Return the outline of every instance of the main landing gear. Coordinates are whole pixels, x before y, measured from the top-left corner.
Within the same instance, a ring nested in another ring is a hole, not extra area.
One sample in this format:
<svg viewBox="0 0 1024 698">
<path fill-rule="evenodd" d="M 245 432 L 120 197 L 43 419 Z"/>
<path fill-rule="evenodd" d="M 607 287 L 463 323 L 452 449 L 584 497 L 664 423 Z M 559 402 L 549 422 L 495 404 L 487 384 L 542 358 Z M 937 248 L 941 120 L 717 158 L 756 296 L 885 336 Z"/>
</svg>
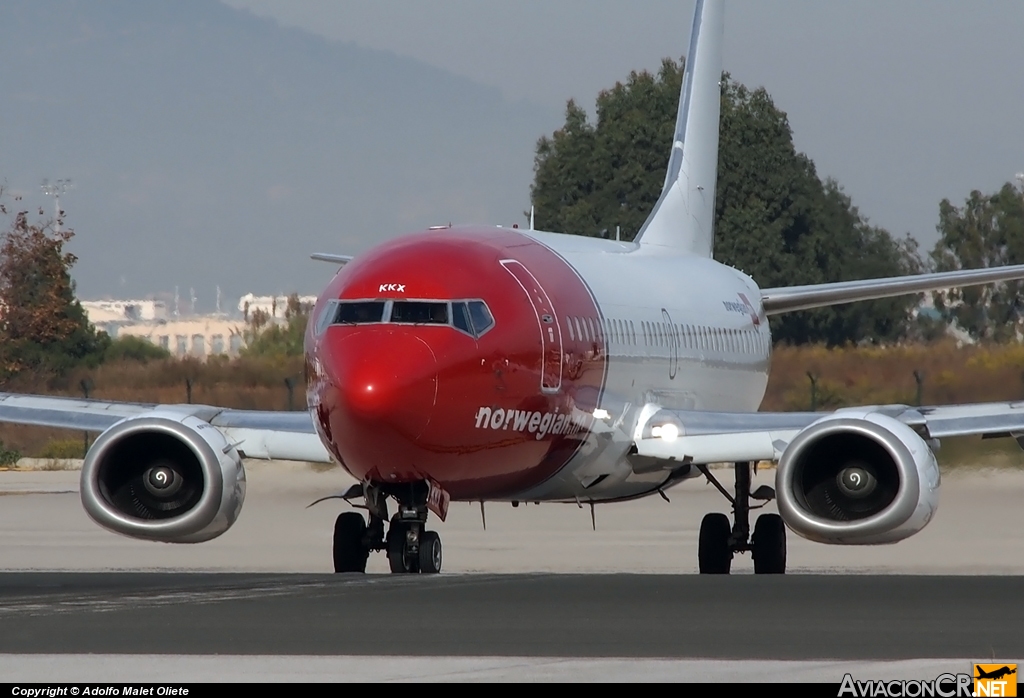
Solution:
<svg viewBox="0 0 1024 698">
<path fill-rule="evenodd" d="M 368 518 L 357 512 L 346 512 L 339 515 L 335 523 L 333 553 L 335 572 L 365 572 L 370 551 L 386 551 L 391 573 L 419 573 L 432 574 L 440 572 L 442 564 L 442 545 L 438 533 L 426 529 L 428 487 L 425 482 L 391 488 L 387 492 L 375 485 L 355 485 L 340 498 L 348 500 L 363 497 L 365 504 L 355 506 L 368 510 Z M 398 511 L 388 520 L 387 496 L 394 497 L 398 503 Z"/>
<path fill-rule="evenodd" d="M 760 515 L 750 536 L 749 511 L 762 507 L 775 496 L 774 489 L 763 485 L 751 493 L 751 464 L 747 462 L 735 463 L 735 495 L 730 494 L 704 465 L 697 466 L 704 475 L 733 505 L 733 521 L 731 525 L 728 516 L 720 513 L 710 513 L 705 516 L 700 527 L 698 548 L 699 570 L 701 574 L 729 574 L 734 553 L 751 551 L 756 574 L 784 574 L 786 565 L 786 536 L 784 523 L 779 515 L 767 513 Z M 754 507 L 750 506 L 750 499 L 760 500 L 766 503 Z"/>
</svg>

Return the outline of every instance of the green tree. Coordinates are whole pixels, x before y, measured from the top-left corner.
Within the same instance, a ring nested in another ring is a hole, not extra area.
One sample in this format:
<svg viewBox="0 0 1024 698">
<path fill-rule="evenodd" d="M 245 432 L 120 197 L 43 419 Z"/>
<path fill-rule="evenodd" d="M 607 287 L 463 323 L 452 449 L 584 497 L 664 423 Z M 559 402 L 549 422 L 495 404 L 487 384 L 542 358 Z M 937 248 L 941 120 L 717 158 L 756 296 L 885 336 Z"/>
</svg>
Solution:
<svg viewBox="0 0 1024 698">
<path fill-rule="evenodd" d="M 946 198 L 940 203 L 937 230 L 941 236 L 930 254 L 936 268 L 941 271 L 990 267 L 1024 263 L 1024 194 L 1007 182 L 996 194 L 986 195 L 973 190 L 962 207 L 956 207 Z M 958 325 L 974 337 L 1000 341 L 1013 338 L 1021 327 L 1024 285 L 1019 281 L 954 289 L 934 295 L 936 308 L 948 320 L 955 320 Z"/>
<path fill-rule="evenodd" d="M 110 342 L 103 355 L 103 361 L 134 361 L 145 364 L 152 360 L 159 360 L 171 358 L 170 352 L 140 337 L 126 335 L 118 337 Z"/>
<path fill-rule="evenodd" d="M 911 273 L 921 267 L 913 240 L 895 240 L 886 230 L 870 225 L 834 181 L 821 182 L 810 159 L 796 152 L 787 118 L 763 88 L 751 90 L 723 75 L 721 125 L 716 206 L 716 259 L 749 273 L 763 287 L 796 285 Z M 571 100 L 567 105 L 565 125 L 551 136 L 538 140 L 532 196 L 538 227 L 579 235 L 611 236 L 618 225 L 625 240 L 633 239 L 660 195 L 674 126 L 682 69 L 682 64 L 666 59 L 657 75 L 636 72 L 597 97 L 597 122 L 591 125 L 584 110 Z M 817 341 L 840 344 L 852 341 L 897 339 L 905 332 L 916 296 L 778 316 L 772 320 L 776 339 L 795 343 Z"/>
<path fill-rule="evenodd" d="M 99 363 L 109 343 L 109 337 L 92 326 L 75 295 L 75 286 L 69 272 L 77 258 L 63 249 L 74 234 L 71 229 L 56 230 L 52 223 L 30 221 L 28 211 L 18 211 L 10 228 L 4 235 L 0 252 L 0 379 L 5 380 L 25 370 L 60 374 L 78 365 Z M 0 214 L 8 214 L 6 204 L 0 204 Z"/>
<path fill-rule="evenodd" d="M 281 324 L 273 323 L 267 314 L 258 310 L 250 314 L 245 335 L 246 344 L 241 352 L 244 357 L 294 357 L 303 355 L 303 342 L 309 315 L 313 306 L 301 302 L 297 294 L 292 294 L 288 299 L 284 315 L 285 323 Z"/>
</svg>

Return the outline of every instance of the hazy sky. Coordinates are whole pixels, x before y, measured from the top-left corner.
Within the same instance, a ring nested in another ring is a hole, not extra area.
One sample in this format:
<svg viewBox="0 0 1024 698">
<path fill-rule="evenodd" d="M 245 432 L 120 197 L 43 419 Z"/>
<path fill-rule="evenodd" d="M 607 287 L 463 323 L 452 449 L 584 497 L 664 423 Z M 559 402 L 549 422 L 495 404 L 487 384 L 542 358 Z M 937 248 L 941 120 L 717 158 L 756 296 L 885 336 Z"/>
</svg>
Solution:
<svg viewBox="0 0 1024 698">
<path fill-rule="evenodd" d="M 992 191 L 1024 169 L 1024 1 L 992 0 L 971 3 L 934 0 L 906 0 L 899 2 L 825 2 L 806 0 L 731 1 L 727 6 L 725 68 L 747 86 L 764 85 L 790 118 L 797 146 L 815 160 L 820 174 L 837 178 L 868 218 L 898 234 L 910 232 L 931 248 L 940 198 L 962 201 L 973 188 Z M 502 90 L 507 97 L 560 108 L 570 96 L 591 108 L 598 91 L 627 76 L 631 69 L 656 69 L 663 57 L 685 54 L 693 3 L 685 0 L 429 0 L 224 0 L 230 4 L 327 37 L 406 55 Z"/>
</svg>

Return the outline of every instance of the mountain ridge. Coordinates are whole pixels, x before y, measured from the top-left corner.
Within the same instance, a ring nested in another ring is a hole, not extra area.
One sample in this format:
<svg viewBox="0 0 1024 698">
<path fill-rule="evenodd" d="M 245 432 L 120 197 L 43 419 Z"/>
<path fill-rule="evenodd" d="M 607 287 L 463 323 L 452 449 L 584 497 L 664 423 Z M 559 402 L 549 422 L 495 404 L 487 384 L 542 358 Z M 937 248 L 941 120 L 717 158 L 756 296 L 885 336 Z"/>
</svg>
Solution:
<svg viewBox="0 0 1024 698">
<path fill-rule="evenodd" d="M 6 102 L 0 130 L 0 178 L 43 201 L 36 187 L 42 178 L 72 177 L 78 186 L 63 199 L 80 261 L 74 272 L 82 297 L 138 295 L 193 285 L 209 298 L 216 284 L 229 293 L 317 290 L 330 272 L 306 260 L 310 251 L 358 252 L 393 235 L 439 222 L 513 223 L 528 204 L 535 139 L 559 126 L 559 115 L 531 104 L 506 102 L 499 90 L 395 54 L 329 40 L 211 0 L 183 0 L 173 3 L 137 3 L 124 0 L 11 0 L 0 14 L 0 93 Z"/>
</svg>

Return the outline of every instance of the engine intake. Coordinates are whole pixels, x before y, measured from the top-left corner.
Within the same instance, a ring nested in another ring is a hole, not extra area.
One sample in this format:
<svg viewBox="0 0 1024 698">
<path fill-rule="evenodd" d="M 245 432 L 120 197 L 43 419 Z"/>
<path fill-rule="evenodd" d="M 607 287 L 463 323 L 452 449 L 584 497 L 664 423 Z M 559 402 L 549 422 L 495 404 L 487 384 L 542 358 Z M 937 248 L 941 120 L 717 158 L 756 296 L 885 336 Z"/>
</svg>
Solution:
<svg viewBox="0 0 1024 698">
<path fill-rule="evenodd" d="M 939 471 L 933 454 L 922 438 L 905 424 L 880 413 L 867 411 L 842 411 L 822 418 L 799 433 L 785 450 L 780 460 L 776 478 L 779 512 L 788 526 L 805 538 L 830 543 L 867 544 L 896 542 L 917 533 L 930 521 L 938 505 Z"/>
<path fill-rule="evenodd" d="M 225 532 L 236 520 L 244 500 L 245 478 L 240 455 L 217 428 L 195 417 L 167 411 L 129 418 L 114 425 L 99 437 L 88 452 L 82 471 L 81 494 L 85 510 L 92 519 L 107 529 L 133 537 L 167 542 L 188 543 L 207 541 Z"/>
</svg>

